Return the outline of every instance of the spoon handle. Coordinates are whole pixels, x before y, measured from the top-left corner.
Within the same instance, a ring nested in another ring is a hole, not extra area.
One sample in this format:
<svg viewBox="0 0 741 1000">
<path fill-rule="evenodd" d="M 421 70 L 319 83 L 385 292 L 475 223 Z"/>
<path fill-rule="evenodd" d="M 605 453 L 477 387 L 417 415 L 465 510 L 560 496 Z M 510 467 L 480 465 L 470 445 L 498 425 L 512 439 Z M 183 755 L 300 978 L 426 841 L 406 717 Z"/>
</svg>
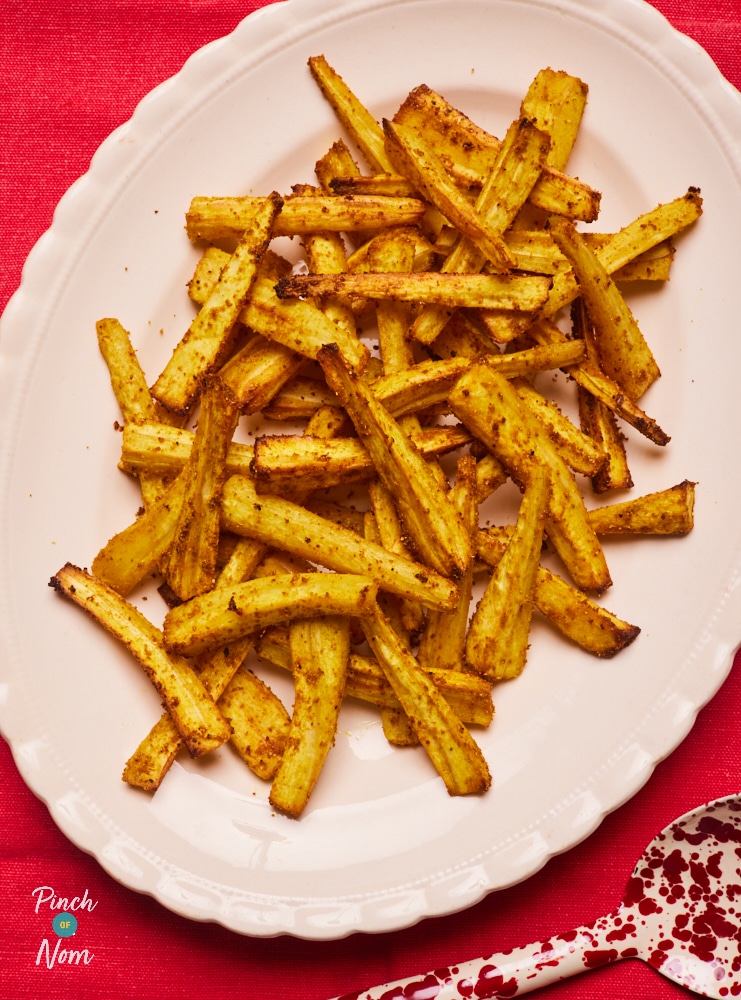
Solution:
<svg viewBox="0 0 741 1000">
<path fill-rule="evenodd" d="M 462 963 L 345 995 L 335 1000 L 461 1000 L 474 997 L 510 998 L 535 990 L 583 971 L 606 964 L 620 957 L 620 952 L 609 944 L 608 933 L 614 925 L 612 915 L 566 933 L 554 936 L 548 940 Z"/>
</svg>

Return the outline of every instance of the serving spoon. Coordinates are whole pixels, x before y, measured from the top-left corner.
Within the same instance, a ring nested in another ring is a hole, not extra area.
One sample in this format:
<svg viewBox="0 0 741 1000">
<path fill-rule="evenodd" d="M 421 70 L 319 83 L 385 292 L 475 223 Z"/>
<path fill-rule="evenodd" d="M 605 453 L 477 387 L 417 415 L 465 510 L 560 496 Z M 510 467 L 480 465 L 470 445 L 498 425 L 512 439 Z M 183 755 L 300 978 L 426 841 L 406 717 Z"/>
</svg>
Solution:
<svg viewBox="0 0 741 1000">
<path fill-rule="evenodd" d="M 614 912 L 587 925 L 537 943 L 345 995 L 336 1000 L 480 1000 L 484 998 L 512 998 L 586 970 L 625 958 L 640 958 L 673 981 L 695 993 L 719 999 L 741 997 L 741 796 L 728 796 L 699 807 L 671 823 L 647 847 L 629 879 L 622 902 Z"/>
</svg>

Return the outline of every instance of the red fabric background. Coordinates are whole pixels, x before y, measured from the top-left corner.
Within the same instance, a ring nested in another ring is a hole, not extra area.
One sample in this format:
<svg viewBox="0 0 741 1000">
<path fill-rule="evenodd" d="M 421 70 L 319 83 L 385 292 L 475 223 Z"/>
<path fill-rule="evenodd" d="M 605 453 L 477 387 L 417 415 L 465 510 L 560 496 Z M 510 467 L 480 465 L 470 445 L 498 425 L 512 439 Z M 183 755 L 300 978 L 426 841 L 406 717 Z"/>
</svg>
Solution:
<svg viewBox="0 0 741 1000">
<path fill-rule="evenodd" d="M 356 936 L 331 944 L 285 939 L 255 940 L 174 916 L 153 901 L 119 886 L 89 857 L 74 849 L 54 826 L 46 809 L 22 783 L 6 745 L 0 740 L 0 915 L 5 929 L 0 938 L 0 997 L 28 995 L 41 1000 L 101 1000 L 114 997 L 212 997 L 218 1000 L 297 997 L 314 1000 L 540 938 L 590 920 L 613 909 L 644 843 L 675 816 L 706 800 L 739 790 L 741 766 L 741 663 L 738 659 L 722 692 L 701 713 L 691 733 L 633 800 L 612 814 L 584 844 L 551 862 L 527 883 L 494 895 L 462 914 L 432 920 L 395 934 Z M 152 87 L 176 72 L 195 49 L 227 32 L 262 3 L 227 0 L 114 0 L 102 4 L 83 0 L 3 0 L 0 25 L 0 311 L 18 285 L 25 256 L 50 223 L 55 205 L 70 183 L 86 170 L 94 150 Z M 741 0 L 652 0 L 675 26 L 703 45 L 732 84 L 741 86 Z M 35 962 L 41 939 L 48 934 L 48 916 L 34 913 L 33 889 L 47 884 L 66 897 L 87 893 L 98 905 L 82 921 L 74 946 L 96 956 L 89 966 L 48 968 Z M 637 960 L 594 971 L 548 989 L 553 1000 L 600 999 L 624 996 L 665 1000 L 684 994 Z"/>
</svg>

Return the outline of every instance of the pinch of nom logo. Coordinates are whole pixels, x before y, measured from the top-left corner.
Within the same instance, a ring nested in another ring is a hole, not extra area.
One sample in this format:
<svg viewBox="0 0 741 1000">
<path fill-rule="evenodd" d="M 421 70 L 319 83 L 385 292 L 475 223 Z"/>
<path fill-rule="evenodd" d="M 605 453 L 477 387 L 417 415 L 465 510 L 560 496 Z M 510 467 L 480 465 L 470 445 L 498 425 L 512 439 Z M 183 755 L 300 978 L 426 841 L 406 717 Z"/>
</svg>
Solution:
<svg viewBox="0 0 741 1000">
<path fill-rule="evenodd" d="M 35 913 L 39 914 L 45 906 L 51 915 L 50 924 L 52 932 L 56 939 L 51 943 L 48 937 L 44 937 L 40 944 L 36 958 L 36 965 L 46 964 L 47 969 L 51 969 L 58 965 L 89 965 L 95 956 L 86 949 L 76 949 L 65 946 L 77 932 L 79 925 L 77 913 L 81 911 L 92 912 L 98 903 L 90 898 L 86 888 L 81 897 L 76 896 L 71 898 L 58 897 L 51 886 L 39 886 L 30 893 L 35 899 Z"/>
</svg>

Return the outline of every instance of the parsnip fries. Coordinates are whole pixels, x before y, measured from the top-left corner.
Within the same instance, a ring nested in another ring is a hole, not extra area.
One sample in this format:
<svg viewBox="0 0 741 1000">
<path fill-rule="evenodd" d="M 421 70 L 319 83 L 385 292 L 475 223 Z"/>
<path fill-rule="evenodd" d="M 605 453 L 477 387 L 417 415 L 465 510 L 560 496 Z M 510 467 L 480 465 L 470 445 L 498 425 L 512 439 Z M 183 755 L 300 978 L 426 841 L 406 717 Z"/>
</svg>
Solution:
<svg viewBox="0 0 741 1000">
<path fill-rule="evenodd" d="M 616 534 L 682 536 L 693 528 L 695 483 L 626 498 L 633 483 L 630 434 L 661 452 L 671 437 L 643 407 L 660 374 L 660 349 L 651 346 L 625 296 L 626 281 L 660 290 L 670 275 L 675 237 L 701 217 L 702 201 L 695 187 L 627 222 L 618 232 L 594 232 L 601 193 L 568 173 L 569 158 L 587 108 L 587 85 L 564 71 L 539 72 L 498 139 L 422 84 L 379 122 L 323 56 L 315 56 L 308 69 L 348 137 L 317 151 L 316 182 L 266 194 L 199 193 L 184 210 L 187 236 L 203 253 L 187 282 L 194 317 L 151 387 L 120 320 L 100 319 L 96 333 L 124 425 L 119 469 L 140 482 L 143 509 L 90 557 L 90 573 L 66 563 L 50 584 L 116 636 L 148 674 L 166 710 L 125 763 L 123 778 L 130 786 L 155 791 L 183 746 L 194 758 L 228 745 L 260 781 L 270 783 L 267 799 L 276 811 L 296 819 L 305 810 L 337 736 L 342 705 L 350 698 L 376 713 L 389 744 L 420 747 L 451 795 L 482 795 L 492 783 L 491 766 L 474 735 L 494 719 L 493 691 L 525 670 L 535 615 L 551 625 L 552 633 L 593 656 L 610 659 L 635 640 L 641 629 L 601 606 L 612 580 L 605 540 Z M 159 628 L 136 605 L 137 587 L 154 578 L 166 603 Z M 293 699 L 277 696 L 276 671 L 292 678 Z M 294 238 L 294 260 L 279 254 L 284 238 Z M 559 385 L 559 404 L 542 389 Z"/>
</svg>

